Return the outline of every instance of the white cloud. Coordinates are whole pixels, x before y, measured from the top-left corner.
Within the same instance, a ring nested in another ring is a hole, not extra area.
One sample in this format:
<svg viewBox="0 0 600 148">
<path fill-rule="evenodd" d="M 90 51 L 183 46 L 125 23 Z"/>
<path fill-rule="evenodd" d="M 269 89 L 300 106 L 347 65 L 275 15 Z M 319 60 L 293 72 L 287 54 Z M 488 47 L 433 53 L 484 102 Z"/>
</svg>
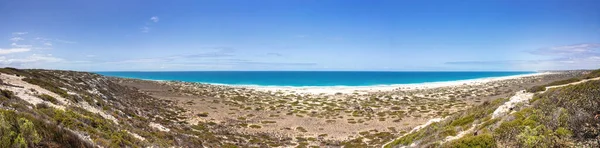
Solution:
<svg viewBox="0 0 600 148">
<path fill-rule="evenodd" d="M 600 48 L 600 44 L 592 43 L 589 43 L 585 44 L 578 44 L 562 46 L 558 46 L 546 48 L 542 48 L 534 51 L 532 52 L 533 54 L 546 55 L 564 55 L 583 54 L 587 54 L 593 52 L 597 49 Z"/>
<path fill-rule="evenodd" d="M 21 45 L 16 43 L 12 43 L 11 46 L 19 48 L 29 48 L 33 46 L 31 45 Z"/>
<path fill-rule="evenodd" d="M 11 34 L 16 35 L 24 35 L 29 33 L 27 32 L 14 32 Z"/>
<path fill-rule="evenodd" d="M 54 45 L 50 42 L 45 42 L 44 45 L 47 46 L 51 46 Z"/>
<path fill-rule="evenodd" d="M 150 29 L 149 27 L 144 27 L 140 28 L 141 30 L 141 32 L 146 33 L 148 33 Z"/>
<path fill-rule="evenodd" d="M 28 64 L 39 63 L 43 63 L 60 62 L 64 60 L 59 58 L 54 57 L 51 55 L 45 55 L 33 54 L 33 55 L 23 58 L 7 58 L 3 56 L 0 56 L 0 64 L 5 65 L 19 65 Z"/>
<path fill-rule="evenodd" d="M 15 42 L 16 42 L 24 40 L 23 38 L 19 37 L 14 37 L 9 40 Z"/>
<path fill-rule="evenodd" d="M 149 19 L 154 22 L 155 22 L 155 23 L 159 21 L 159 18 L 156 16 L 154 16 Z"/>
<path fill-rule="evenodd" d="M 74 44 L 78 42 L 64 40 L 56 39 L 55 39 L 52 41 L 63 43 L 70 44 Z"/>
<path fill-rule="evenodd" d="M 65 40 L 58 39 L 54 39 L 39 37 L 37 37 L 33 39 L 38 40 L 42 42 L 46 42 L 51 41 L 61 43 L 70 44 L 74 44 L 78 42 Z"/>
<path fill-rule="evenodd" d="M 30 51 L 30 49 L 28 48 L 12 48 L 10 49 L 0 49 L 0 55 L 9 54 L 15 53 L 26 52 Z"/>
</svg>

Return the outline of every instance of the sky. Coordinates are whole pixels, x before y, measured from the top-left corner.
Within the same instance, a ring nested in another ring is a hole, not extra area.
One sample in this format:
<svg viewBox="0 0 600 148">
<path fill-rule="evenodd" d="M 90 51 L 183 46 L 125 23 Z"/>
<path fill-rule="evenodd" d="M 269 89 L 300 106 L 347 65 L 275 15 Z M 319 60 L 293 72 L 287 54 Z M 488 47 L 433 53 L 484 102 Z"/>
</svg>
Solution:
<svg viewBox="0 0 600 148">
<path fill-rule="evenodd" d="M 462 0 L 458 1 L 438 0 L 284 0 L 194 0 L 166 1 L 144 0 L 102 0 L 92 1 L 70 0 L 26 0 L 10 1 L 0 1 L 0 66 L 5 67 L 54 69 L 89 71 L 205 71 L 254 70 L 363 71 L 525 71 L 548 70 L 585 69 L 600 68 L 600 0 Z"/>
</svg>

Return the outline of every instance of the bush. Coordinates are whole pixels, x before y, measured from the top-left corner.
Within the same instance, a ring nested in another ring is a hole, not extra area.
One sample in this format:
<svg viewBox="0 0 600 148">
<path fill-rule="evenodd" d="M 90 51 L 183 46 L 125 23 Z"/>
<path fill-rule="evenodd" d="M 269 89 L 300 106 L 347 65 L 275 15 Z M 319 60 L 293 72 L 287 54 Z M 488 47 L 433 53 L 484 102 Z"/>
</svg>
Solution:
<svg viewBox="0 0 600 148">
<path fill-rule="evenodd" d="M 592 71 L 583 77 L 585 78 L 583 79 L 588 79 L 593 78 L 600 77 L 600 69 Z"/>
<path fill-rule="evenodd" d="M 2 111 L 0 115 L 0 137 L 1 135 L 0 143 L 0 147 L 33 147 L 41 141 L 41 138 L 35 128 L 33 123 L 27 119 L 22 117 L 18 117 L 17 113 L 10 111 Z"/>
<path fill-rule="evenodd" d="M 534 86 L 530 88 L 529 88 L 525 91 L 533 93 L 543 91 L 547 90 L 546 89 L 545 87 L 547 86 L 544 85 L 540 85 L 542 86 Z"/>
<path fill-rule="evenodd" d="M 0 90 L 1 96 L 0 94 L 0 98 L 9 99 L 14 97 L 14 93 L 12 91 L 8 90 L 2 90 L 4 89 Z"/>
<path fill-rule="evenodd" d="M 446 144 L 442 147 L 453 148 L 494 148 L 498 146 L 496 146 L 496 142 L 491 134 L 483 134 L 482 135 L 472 136 L 467 136 L 456 140 Z"/>
<path fill-rule="evenodd" d="M 52 102 L 53 104 L 57 104 L 59 103 L 57 99 L 51 96 L 46 94 L 41 94 L 43 95 L 39 95 L 38 97 L 43 100 L 46 101 Z"/>
<path fill-rule="evenodd" d="M 34 85 L 37 85 L 45 89 L 55 93 L 65 98 L 69 98 L 69 97 L 68 93 L 64 90 L 50 83 L 40 79 L 34 78 L 23 78 L 23 81 L 27 82 Z"/>
<path fill-rule="evenodd" d="M 532 87 L 527 89 L 528 92 L 532 92 L 532 93 L 546 90 L 545 87 L 552 86 L 561 85 L 576 82 L 580 81 L 584 79 L 589 79 L 593 78 L 600 77 L 600 69 L 592 71 L 591 72 L 585 75 L 578 77 L 562 80 L 551 82 L 547 84 L 535 86 Z"/>
<path fill-rule="evenodd" d="M 461 126 L 472 123 L 475 119 L 476 118 L 472 115 L 471 115 L 457 119 L 453 121 L 452 121 L 450 125 L 453 126 Z"/>
<path fill-rule="evenodd" d="M 295 129 L 301 132 L 306 132 L 308 131 L 304 128 L 302 127 L 298 127 Z"/>
<path fill-rule="evenodd" d="M 457 130 L 456 132 L 455 127 L 451 126 L 447 126 L 440 134 L 441 134 L 441 136 L 445 137 L 449 136 L 453 136 L 457 135 Z"/>
<path fill-rule="evenodd" d="M 206 112 L 201 113 L 197 114 L 197 116 L 202 117 L 208 117 L 208 113 Z"/>
</svg>

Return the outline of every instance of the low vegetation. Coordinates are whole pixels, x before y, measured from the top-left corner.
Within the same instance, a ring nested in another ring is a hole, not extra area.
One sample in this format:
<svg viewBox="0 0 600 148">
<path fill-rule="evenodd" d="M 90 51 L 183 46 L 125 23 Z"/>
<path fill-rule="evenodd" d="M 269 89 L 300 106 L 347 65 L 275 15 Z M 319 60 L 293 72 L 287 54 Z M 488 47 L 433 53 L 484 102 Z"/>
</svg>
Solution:
<svg viewBox="0 0 600 148">
<path fill-rule="evenodd" d="M 485 102 L 478 106 L 473 107 L 464 111 L 448 117 L 447 119 L 440 122 L 432 123 L 432 124 L 421 129 L 403 136 L 400 138 L 395 140 L 385 147 L 391 147 L 397 145 L 409 145 L 415 143 L 426 146 L 426 145 L 433 146 L 438 145 L 438 142 L 444 139 L 449 136 L 455 136 L 459 132 L 464 131 L 468 129 L 472 126 L 475 121 L 479 122 L 479 123 L 487 121 L 491 119 L 491 113 L 502 104 L 508 100 L 506 99 L 498 99 L 491 102 Z"/>
<path fill-rule="evenodd" d="M 596 80 L 552 89 L 540 94 L 536 94 L 531 101 L 519 104 L 512 109 L 514 113 L 495 119 L 491 119 L 491 113 L 506 99 L 500 99 L 474 107 L 440 122 L 434 123 L 421 129 L 403 136 L 384 147 L 416 144 L 422 147 L 599 147 L 598 138 L 600 125 L 596 115 L 600 114 L 600 80 Z M 550 86 L 566 84 L 600 76 L 600 69 L 577 78 L 553 82 L 543 86 Z M 446 137 L 454 135 L 458 132 L 466 130 L 468 128 L 475 128 L 464 136 L 450 141 L 445 141 Z"/>
<path fill-rule="evenodd" d="M 590 141 L 589 136 L 595 134 L 592 130 L 596 125 L 589 126 L 589 111 L 595 107 L 592 99 L 584 100 L 564 94 L 563 89 L 549 91 L 536 97 L 531 106 L 519 106 L 510 118 L 492 119 L 490 113 L 507 99 L 485 100 L 477 97 L 495 95 L 513 91 L 507 86 L 519 82 L 498 83 L 485 89 L 467 86 L 459 92 L 445 88 L 417 91 L 380 92 L 367 95 L 355 94 L 351 95 L 337 94 L 332 97 L 308 96 L 263 93 L 253 92 L 249 90 L 232 91 L 227 87 L 205 88 L 201 85 L 191 85 L 194 90 L 181 87 L 168 89 L 172 92 L 206 97 L 206 103 L 219 104 L 210 108 L 224 106 L 231 117 L 226 120 L 219 120 L 220 113 L 211 110 L 191 111 L 178 107 L 177 103 L 193 106 L 204 103 L 197 100 L 180 102 L 152 97 L 149 93 L 119 84 L 122 79 L 106 77 L 91 73 L 67 71 L 3 68 L 0 75 L 14 75 L 26 82 L 40 87 L 49 91 L 34 91 L 2 82 L 0 95 L 0 147 L 206 147 L 314 147 L 318 146 L 347 147 L 378 147 L 392 140 L 392 145 L 404 145 L 415 144 L 434 147 L 493 147 L 516 146 L 520 147 L 537 146 L 559 147 L 564 146 L 589 146 L 572 141 Z M 277 126 L 290 116 L 301 119 L 319 120 L 327 124 L 343 124 L 358 126 L 387 122 L 403 127 L 391 127 L 387 125 L 377 129 L 359 129 L 349 140 L 334 140 L 339 134 L 327 135 L 328 127 L 318 128 L 307 124 L 289 126 L 281 128 Z M 444 121 L 432 124 L 414 132 L 409 132 L 407 120 L 436 118 L 445 117 Z M 31 104 L 20 98 L 24 93 L 45 101 L 38 104 Z M 262 133 L 274 129 L 294 132 L 294 137 L 281 136 L 284 134 Z M 470 129 L 474 129 L 464 137 L 443 143 L 445 138 L 458 135 Z M 592 83 L 584 89 L 595 90 Z M 563 142 L 560 146 L 546 140 Z M 400 134 L 407 134 L 403 137 L 395 140 Z M 598 92 L 577 92 L 583 94 Z M 472 107 L 473 103 L 482 105 Z M 558 100 L 555 95 L 563 96 Z M 191 118 L 200 120 L 185 120 Z M 9 90 L 20 91 L 16 93 Z"/>
<path fill-rule="evenodd" d="M 561 80 L 552 82 L 547 84 L 534 86 L 527 89 L 526 91 L 531 92 L 536 92 L 545 91 L 547 86 L 553 86 L 567 84 L 580 81 L 582 80 L 600 77 L 600 69 L 592 71 L 591 71 L 584 75 L 578 77 Z"/>
<path fill-rule="evenodd" d="M 0 68 L 0 75 L 10 75 L 22 77 L 21 80 L 31 84 L 36 85 L 66 99 L 67 103 L 63 103 L 52 95 L 40 93 L 36 90 L 8 84 L 8 81 L 0 81 L 3 88 L 22 91 L 20 95 L 27 93 L 47 102 L 36 104 L 32 104 L 18 97 L 10 90 L 0 89 L 0 147 L 172 147 L 195 147 L 199 146 L 212 147 L 236 147 L 242 145 L 246 146 L 261 147 L 291 145 L 290 139 L 279 139 L 262 133 L 252 134 L 234 133 L 224 126 L 213 122 L 199 122 L 193 125 L 184 121 L 181 113 L 186 111 L 176 106 L 172 102 L 155 98 L 142 93 L 136 89 L 120 85 L 105 77 L 91 73 L 67 71 L 39 70 L 34 69 L 24 70 L 9 68 Z M 203 112 L 196 115 L 202 117 L 208 117 L 208 112 Z M 60 106 L 65 108 L 54 108 L 48 102 Z M 251 125 L 250 128 L 255 128 L 259 125 Z M 271 120 L 264 123 L 272 123 Z"/>
</svg>

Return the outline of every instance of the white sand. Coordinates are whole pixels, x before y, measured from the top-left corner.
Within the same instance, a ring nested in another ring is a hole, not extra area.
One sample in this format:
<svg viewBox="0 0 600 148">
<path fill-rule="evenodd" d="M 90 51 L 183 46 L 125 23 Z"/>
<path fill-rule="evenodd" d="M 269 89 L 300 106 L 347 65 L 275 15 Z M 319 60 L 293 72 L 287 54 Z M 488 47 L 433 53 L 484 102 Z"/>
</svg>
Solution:
<svg viewBox="0 0 600 148">
<path fill-rule="evenodd" d="M 267 86 L 245 85 L 233 85 L 233 87 L 238 87 L 249 88 L 254 89 L 260 91 L 282 92 L 286 94 L 332 94 L 341 93 L 346 94 L 357 93 L 362 94 L 372 92 L 379 92 L 397 90 L 404 90 L 423 89 L 443 87 L 447 87 L 465 85 L 475 85 L 482 84 L 490 82 L 497 81 L 527 77 L 544 75 L 553 73 L 547 72 L 542 73 L 538 73 L 528 74 L 509 76 L 486 78 L 463 80 L 454 81 L 438 82 L 433 82 L 413 84 L 382 85 L 370 86 L 314 86 L 304 87 L 282 86 Z"/>
</svg>

